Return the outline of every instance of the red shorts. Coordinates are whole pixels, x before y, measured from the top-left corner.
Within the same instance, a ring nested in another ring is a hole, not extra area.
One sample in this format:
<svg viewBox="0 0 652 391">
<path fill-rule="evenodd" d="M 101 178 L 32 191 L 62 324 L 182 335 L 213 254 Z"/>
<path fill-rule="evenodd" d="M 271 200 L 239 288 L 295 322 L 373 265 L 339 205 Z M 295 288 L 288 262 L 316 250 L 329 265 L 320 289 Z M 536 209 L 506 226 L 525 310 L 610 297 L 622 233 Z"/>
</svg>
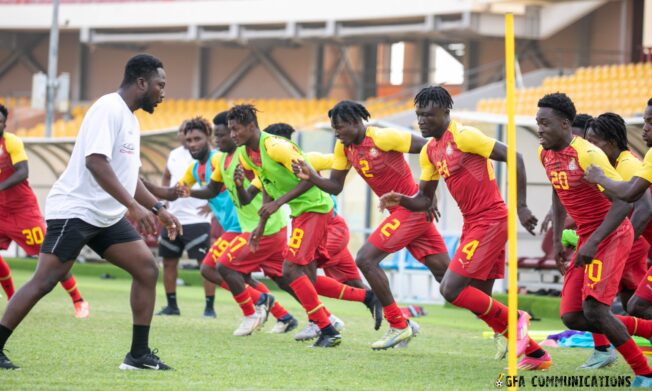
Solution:
<svg viewBox="0 0 652 391">
<path fill-rule="evenodd" d="M 328 252 L 331 256 L 335 256 L 344 250 L 347 249 L 350 237 L 350 233 L 345 220 L 339 215 L 335 215 L 328 225 L 328 234 L 326 247 Z"/>
<path fill-rule="evenodd" d="M 394 253 L 405 247 L 413 256 L 413 257 L 423 263 L 425 257 L 432 254 L 447 253 L 447 249 L 443 240 L 433 223 L 426 221 L 426 212 L 413 212 L 399 206 L 387 217 L 369 237 L 368 242 L 375 246 L 380 250 L 387 253 Z"/>
<path fill-rule="evenodd" d="M 329 224 L 327 242 L 326 248 L 330 256 L 329 260 L 319 260 L 318 267 L 323 269 L 326 275 L 342 283 L 349 281 L 361 280 L 359 272 L 354 259 L 348 249 L 348 245 L 350 237 L 349 230 L 345 220 L 339 215 L 335 215 Z"/>
<path fill-rule="evenodd" d="M 34 256 L 39 254 L 41 246 L 45 236 L 45 224 L 39 209 L 34 208 L 30 209 L 7 212 L 0 211 L 0 250 L 7 249 L 12 241 L 16 242 L 29 256 Z"/>
<path fill-rule="evenodd" d="M 206 255 L 202 260 L 202 264 L 212 268 L 216 268 L 219 257 L 223 254 L 233 240 L 241 234 L 237 232 L 223 232 L 212 245 Z"/>
<path fill-rule="evenodd" d="M 285 259 L 292 263 L 300 265 L 307 265 L 314 261 L 327 261 L 330 257 L 326 248 L 328 235 L 328 225 L 332 219 L 333 214 L 333 210 L 327 213 L 306 212 L 296 217 L 292 218 L 292 232 L 288 240 L 284 255 Z"/>
<path fill-rule="evenodd" d="M 641 235 L 634 243 L 631 249 L 624 268 L 620 283 L 620 290 L 636 290 L 639 284 L 646 274 L 647 270 L 647 264 L 648 254 L 650 247 L 649 243 Z"/>
<path fill-rule="evenodd" d="M 508 236 L 506 219 L 467 222 L 464 223 L 458 248 L 449 265 L 449 269 L 458 274 L 472 279 L 481 280 L 499 279 L 504 277 L 505 259 L 505 246 Z"/>
<path fill-rule="evenodd" d="M 628 219 L 599 244 L 595 257 L 592 263 L 583 267 L 574 267 L 575 256 L 571 262 L 571 264 L 564 277 L 560 308 L 560 312 L 562 316 L 566 313 L 583 311 L 582 303 L 589 296 L 602 303 L 610 306 L 618 292 L 623 272 L 633 241 L 633 231 Z M 580 249 L 588 237 L 581 236 L 576 247 Z"/>
<path fill-rule="evenodd" d="M 234 238 L 218 258 L 219 263 L 231 269 L 244 274 L 248 274 L 255 271 L 262 270 L 267 277 L 278 277 L 282 276 L 282 267 L 284 259 L 284 250 L 287 240 L 287 228 L 285 227 L 276 233 L 261 238 L 256 252 L 251 252 L 248 242 L 251 233 L 242 233 Z"/>
<path fill-rule="evenodd" d="M 639 284 L 634 294 L 634 295 L 639 297 L 645 300 L 652 302 L 652 267 L 648 269 L 646 274 Z"/>
</svg>

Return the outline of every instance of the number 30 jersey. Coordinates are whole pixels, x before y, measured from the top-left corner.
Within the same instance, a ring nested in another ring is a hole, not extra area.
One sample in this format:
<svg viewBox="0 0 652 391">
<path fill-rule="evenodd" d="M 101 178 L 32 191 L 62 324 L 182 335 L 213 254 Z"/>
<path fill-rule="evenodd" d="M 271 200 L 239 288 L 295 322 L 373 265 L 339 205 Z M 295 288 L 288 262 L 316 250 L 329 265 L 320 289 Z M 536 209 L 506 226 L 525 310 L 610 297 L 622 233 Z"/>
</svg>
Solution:
<svg viewBox="0 0 652 391">
<path fill-rule="evenodd" d="M 333 170 L 348 170 L 352 165 L 361 177 L 365 180 L 377 196 L 381 196 L 392 191 L 411 196 L 417 193 L 418 187 L 413 177 L 409 166 L 403 154 L 409 152 L 411 143 L 411 133 L 390 128 L 379 128 L 369 126 L 366 130 L 366 135 L 360 144 L 352 144 L 346 148 L 338 139 L 334 149 L 334 155 Z M 390 208 L 390 212 L 397 208 Z"/>
<path fill-rule="evenodd" d="M 581 137 L 574 137 L 568 146 L 560 151 L 546 150 L 539 146 L 539 158 L 545 169 L 546 174 L 566 211 L 576 222 L 578 235 L 583 236 L 589 235 L 600 226 L 611 206 L 611 201 L 602 193 L 603 189 L 599 186 L 588 182 L 583 179 L 585 171 L 591 164 L 601 168 L 607 177 L 613 180 L 622 181 L 622 178 L 610 163 L 607 157 L 601 149 Z"/>
</svg>

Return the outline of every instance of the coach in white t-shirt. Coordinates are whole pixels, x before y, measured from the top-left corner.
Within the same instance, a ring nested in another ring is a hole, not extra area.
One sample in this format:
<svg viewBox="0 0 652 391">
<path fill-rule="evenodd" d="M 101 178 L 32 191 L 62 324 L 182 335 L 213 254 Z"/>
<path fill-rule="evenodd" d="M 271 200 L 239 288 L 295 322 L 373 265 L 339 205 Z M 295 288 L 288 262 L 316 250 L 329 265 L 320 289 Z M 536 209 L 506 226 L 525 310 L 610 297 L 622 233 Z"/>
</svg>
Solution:
<svg viewBox="0 0 652 391">
<path fill-rule="evenodd" d="M 145 187 L 139 179 L 140 155 L 140 127 L 134 112 L 139 109 L 152 113 L 165 96 L 166 75 L 160 60 L 146 53 L 132 57 L 126 64 L 123 80 L 117 92 L 108 94 L 97 100 L 85 115 L 67 168 L 52 188 L 45 203 L 47 228 L 35 274 L 14 296 L 8 304 L 0 323 L 0 368 L 9 369 L 17 368 L 4 353 L 5 344 L 12 332 L 38 301 L 49 292 L 71 269 L 82 248 L 87 245 L 108 261 L 130 273 L 133 279 L 130 303 L 133 317 L 133 331 L 131 348 L 119 368 L 124 369 L 149 369 L 162 370 L 171 369 L 149 349 L 148 338 L 155 301 L 155 293 L 158 270 L 155 260 L 145 243 L 125 217 L 127 211 L 143 230 L 151 233 L 155 231 L 155 214 L 167 229 L 171 238 L 182 233 L 181 224 Z"/>
<path fill-rule="evenodd" d="M 190 258 L 196 260 L 200 266 L 210 246 L 210 223 L 212 212 L 200 213 L 200 209 L 207 206 L 207 201 L 193 198 L 180 198 L 169 203 L 168 210 L 179 219 L 183 227 L 183 235 L 179 235 L 173 240 L 169 238 L 166 231 L 162 231 L 159 242 L 159 256 L 163 258 L 163 282 L 166 294 L 167 304 L 156 315 L 180 315 L 180 310 L 177 303 L 176 288 L 179 260 L 185 250 Z M 195 161 L 185 145 L 184 121 L 179 128 L 177 136 L 179 141 L 182 145 L 172 150 L 169 155 L 164 173 L 163 172 L 162 186 L 166 187 L 178 183 L 190 165 Z M 215 284 L 204 279 L 205 302 L 204 317 L 216 318 L 216 314 L 214 308 Z"/>
</svg>

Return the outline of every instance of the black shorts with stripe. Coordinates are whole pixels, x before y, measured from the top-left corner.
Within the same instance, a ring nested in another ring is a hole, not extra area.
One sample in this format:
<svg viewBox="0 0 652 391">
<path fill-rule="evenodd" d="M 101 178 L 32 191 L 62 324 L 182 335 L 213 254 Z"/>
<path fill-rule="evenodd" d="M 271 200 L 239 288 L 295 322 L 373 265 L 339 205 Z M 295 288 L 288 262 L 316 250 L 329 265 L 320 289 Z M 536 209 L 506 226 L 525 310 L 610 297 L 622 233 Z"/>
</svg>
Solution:
<svg viewBox="0 0 652 391">
<path fill-rule="evenodd" d="M 141 236 L 137 233 L 133 226 L 124 217 L 116 223 L 108 227 L 97 227 L 87 223 L 79 218 L 65 219 L 54 219 L 46 221 L 47 226 L 45 238 L 41 246 L 41 253 L 51 254 L 55 255 L 63 262 L 76 259 L 86 244 L 102 258 L 107 249 L 112 245 L 116 244 L 142 240 Z"/>
<path fill-rule="evenodd" d="M 168 258 L 177 259 L 181 257 L 184 251 L 187 251 L 189 258 L 202 261 L 207 252 L 210 245 L 210 234 L 211 226 L 209 223 L 183 224 L 183 235 L 177 236 L 175 240 L 170 240 L 168 236 L 167 231 L 163 228 L 159 242 L 159 256 L 163 258 Z"/>
</svg>

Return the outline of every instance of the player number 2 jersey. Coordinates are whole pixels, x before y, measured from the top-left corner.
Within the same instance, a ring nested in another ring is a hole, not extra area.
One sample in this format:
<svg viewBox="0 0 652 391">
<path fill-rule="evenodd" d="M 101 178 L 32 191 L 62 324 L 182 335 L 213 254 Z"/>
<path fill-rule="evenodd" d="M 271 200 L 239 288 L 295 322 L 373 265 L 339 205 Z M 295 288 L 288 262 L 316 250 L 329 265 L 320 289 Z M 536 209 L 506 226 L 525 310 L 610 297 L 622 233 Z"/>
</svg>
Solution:
<svg viewBox="0 0 652 391">
<path fill-rule="evenodd" d="M 568 146 L 560 151 L 546 150 L 539 146 L 539 158 L 545 169 L 546 174 L 566 211 L 574 220 L 578 226 L 577 233 L 581 236 L 588 236 L 600 226 L 611 206 L 611 202 L 602 192 L 601 188 L 584 180 L 583 178 L 585 170 L 592 164 L 602 169 L 607 177 L 621 182 L 622 178 L 610 163 L 604 152 L 583 138 L 574 137 Z"/>
</svg>

